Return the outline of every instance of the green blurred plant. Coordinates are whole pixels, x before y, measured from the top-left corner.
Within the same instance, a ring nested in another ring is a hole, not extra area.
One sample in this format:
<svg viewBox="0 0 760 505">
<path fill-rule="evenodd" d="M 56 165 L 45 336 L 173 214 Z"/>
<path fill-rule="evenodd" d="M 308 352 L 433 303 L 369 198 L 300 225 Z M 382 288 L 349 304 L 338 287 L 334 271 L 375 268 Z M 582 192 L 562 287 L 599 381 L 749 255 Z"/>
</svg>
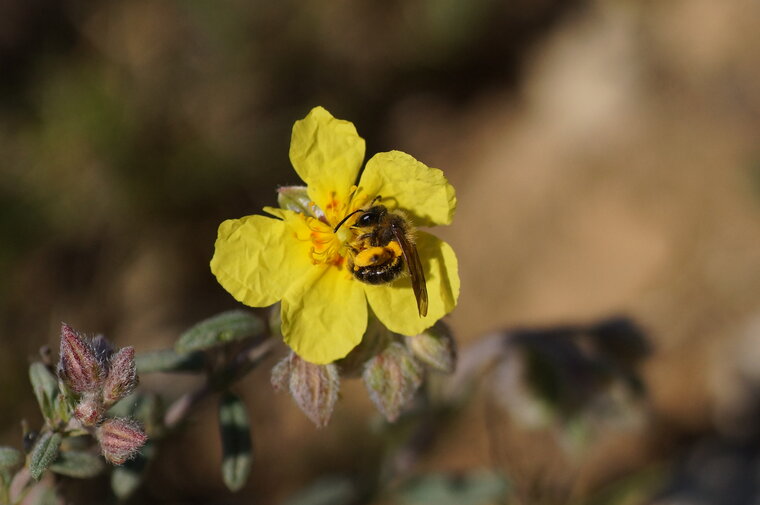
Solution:
<svg viewBox="0 0 760 505">
<path fill-rule="evenodd" d="M 291 498 L 287 504 L 356 504 L 387 500 L 412 505 L 430 503 L 517 503 L 512 487 L 521 485 L 494 471 L 460 474 L 415 474 L 415 464 L 472 396 L 473 388 L 485 377 L 499 404 L 514 418 L 532 428 L 558 426 L 565 437 L 589 432 L 596 422 L 644 393 L 635 368 L 649 350 L 642 332 L 627 319 L 611 319 L 597 324 L 502 332 L 483 339 L 463 355 L 460 369 L 448 377 L 440 374 L 456 371 L 457 354 L 451 330 L 441 322 L 421 335 L 403 338 L 371 320 L 365 341 L 345 358 L 329 365 L 313 365 L 290 352 L 271 370 L 274 389 L 289 392 L 298 406 L 320 428 L 327 425 L 339 396 L 340 378 L 361 377 L 380 414 L 373 427 L 378 443 L 370 462 L 351 475 L 327 475 Z M 47 351 L 29 367 L 29 377 L 45 422 L 39 430 L 24 429 L 24 450 L 0 446 L 0 503 L 60 503 L 58 482 L 62 479 L 88 479 L 110 471 L 112 498 L 120 502 L 133 496 L 143 481 L 162 440 L 192 415 L 209 396 L 219 397 L 218 420 L 222 451 L 221 479 L 232 492 L 243 489 L 255 464 L 250 423 L 245 403 L 232 390 L 236 382 L 265 361 L 280 340 L 276 312 L 268 319 L 246 311 L 234 310 L 203 320 L 182 334 L 173 348 L 136 354 L 130 346 L 116 351 L 102 335 L 89 340 L 66 325 L 62 326 L 60 358 L 55 367 Z M 135 391 L 139 375 L 153 372 L 202 374 L 206 379 L 199 388 L 184 394 L 165 407 L 162 397 L 146 391 Z M 580 437 L 573 443 L 588 444 L 589 437 Z M 607 503 L 597 496 L 594 503 Z M 629 393 L 620 398 L 621 388 Z"/>
</svg>

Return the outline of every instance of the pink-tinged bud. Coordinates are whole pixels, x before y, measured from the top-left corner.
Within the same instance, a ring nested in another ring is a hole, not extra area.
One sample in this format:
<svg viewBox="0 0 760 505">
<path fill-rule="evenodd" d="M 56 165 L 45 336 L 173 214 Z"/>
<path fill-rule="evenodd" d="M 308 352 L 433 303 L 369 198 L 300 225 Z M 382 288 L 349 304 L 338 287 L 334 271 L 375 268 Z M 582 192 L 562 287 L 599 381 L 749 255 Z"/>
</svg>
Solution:
<svg viewBox="0 0 760 505">
<path fill-rule="evenodd" d="M 103 455 L 111 463 L 115 465 L 120 465 L 135 455 L 140 448 L 147 442 L 147 436 L 139 425 L 135 422 L 131 420 L 121 419 L 108 419 L 98 428 L 97 435 Z"/>
<path fill-rule="evenodd" d="M 124 347 L 111 357 L 109 371 L 103 386 L 103 403 L 107 408 L 126 396 L 134 390 L 138 383 L 134 358 L 134 347 Z"/>
<path fill-rule="evenodd" d="M 289 389 L 290 381 L 290 374 L 291 374 L 295 357 L 294 353 L 292 353 L 284 358 L 274 366 L 271 372 L 270 380 L 274 390 L 278 393 Z"/>
<path fill-rule="evenodd" d="M 96 357 L 99 363 L 104 370 L 108 368 L 110 359 L 115 351 L 113 344 L 101 334 L 97 334 L 90 342 L 91 347 L 95 352 Z"/>
<path fill-rule="evenodd" d="M 103 380 L 103 368 L 100 364 L 92 347 L 75 331 L 69 325 L 63 324 L 61 330 L 60 360 L 58 368 L 61 379 L 76 393 L 92 392 L 98 390 Z"/>
<path fill-rule="evenodd" d="M 379 410 L 388 421 L 393 422 L 398 418 L 404 406 L 409 403 L 422 381 L 422 369 L 405 345 L 398 342 L 393 342 L 382 352 L 366 363 L 363 378 L 371 399 Z"/>
<path fill-rule="evenodd" d="M 434 326 L 419 334 L 406 339 L 407 346 L 418 360 L 438 371 L 446 373 L 452 373 L 456 365 L 456 345 L 450 330 L 442 321 L 438 321 Z"/>
<path fill-rule="evenodd" d="M 100 421 L 105 411 L 104 407 L 96 394 L 92 393 L 85 394 L 77 405 L 74 411 L 74 416 L 85 426 L 94 426 Z"/>
<path fill-rule="evenodd" d="M 328 423 L 337 400 L 340 382 L 336 364 L 318 365 L 307 362 L 291 352 L 291 354 L 276 365 L 272 371 L 271 383 L 277 392 L 288 388 L 293 398 L 299 407 L 315 424 L 319 428 L 325 427 Z"/>
</svg>

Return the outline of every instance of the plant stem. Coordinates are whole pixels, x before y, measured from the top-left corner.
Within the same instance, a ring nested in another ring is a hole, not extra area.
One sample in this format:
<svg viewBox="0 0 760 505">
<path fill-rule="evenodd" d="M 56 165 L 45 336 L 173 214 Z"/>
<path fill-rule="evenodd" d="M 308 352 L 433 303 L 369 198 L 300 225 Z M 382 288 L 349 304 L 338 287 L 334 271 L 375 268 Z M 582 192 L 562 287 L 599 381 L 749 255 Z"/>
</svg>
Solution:
<svg viewBox="0 0 760 505">
<path fill-rule="evenodd" d="M 207 382 L 199 388 L 183 395 L 170 405 L 164 417 L 164 424 L 167 430 L 171 430 L 181 423 L 193 410 L 196 405 L 215 392 L 224 389 L 241 378 L 266 358 L 279 341 L 272 338 L 266 338 L 240 354 L 231 363 L 221 370 L 208 378 Z"/>
</svg>

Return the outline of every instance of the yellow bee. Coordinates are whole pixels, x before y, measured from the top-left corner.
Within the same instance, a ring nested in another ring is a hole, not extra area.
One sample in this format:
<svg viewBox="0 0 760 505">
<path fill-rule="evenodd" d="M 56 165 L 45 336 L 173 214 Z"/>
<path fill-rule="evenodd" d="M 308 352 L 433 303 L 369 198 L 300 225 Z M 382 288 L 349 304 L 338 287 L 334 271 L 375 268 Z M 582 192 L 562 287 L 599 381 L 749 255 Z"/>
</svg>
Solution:
<svg viewBox="0 0 760 505">
<path fill-rule="evenodd" d="M 426 316 L 428 307 L 428 297 L 424 272 L 414 241 L 414 229 L 405 217 L 397 212 L 389 211 L 384 205 L 372 205 L 368 208 L 355 211 L 344 218 L 335 228 L 335 232 L 354 214 L 361 213 L 351 227 L 359 232 L 349 244 L 348 268 L 354 277 L 360 281 L 373 285 L 389 283 L 398 278 L 404 270 L 405 264 L 410 275 L 413 291 L 415 295 L 420 316 Z"/>
</svg>

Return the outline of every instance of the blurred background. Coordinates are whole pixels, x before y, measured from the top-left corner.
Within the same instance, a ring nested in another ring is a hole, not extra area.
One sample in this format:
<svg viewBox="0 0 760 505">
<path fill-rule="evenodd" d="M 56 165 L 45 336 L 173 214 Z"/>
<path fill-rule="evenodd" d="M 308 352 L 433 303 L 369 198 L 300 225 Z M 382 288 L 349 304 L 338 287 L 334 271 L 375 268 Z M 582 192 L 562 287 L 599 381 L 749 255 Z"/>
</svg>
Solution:
<svg viewBox="0 0 760 505">
<path fill-rule="evenodd" d="M 317 104 L 355 123 L 369 154 L 397 148 L 445 172 L 457 190 L 459 205 L 454 225 L 435 232 L 451 243 L 459 257 L 463 292 L 450 321 L 463 355 L 494 330 L 592 323 L 615 315 L 627 316 L 646 337 L 651 351 L 637 372 L 646 392 L 629 423 L 596 423 L 582 450 L 566 448 L 568 423 L 524 427 L 518 403 L 499 408 L 498 373 L 483 381 L 415 467 L 413 472 L 461 476 L 489 468 L 505 475 L 517 503 L 607 503 L 625 481 L 624 503 L 749 504 L 760 501 L 760 298 L 760 8 L 757 0 L 516 0 L 470 0 L 220 2 L 137 0 L 106 2 L 13 0 L 0 3 L 0 444 L 19 446 L 19 418 L 40 422 L 26 370 L 42 344 L 55 346 L 61 321 L 143 351 L 169 347 L 183 330 L 202 319 L 238 305 L 216 282 L 208 268 L 218 224 L 274 204 L 276 186 L 299 183 L 287 157 L 292 124 Z M 182 432 L 166 440 L 136 503 L 279 503 L 322 476 L 350 472 L 376 444 L 371 426 L 375 412 L 359 380 L 346 380 L 331 425 L 318 433 L 287 396 L 271 392 L 268 372 L 278 356 L 240 382 L 238 391 L 247 397 L 256 453 L 252 477 L 243 492 L 229 495 L 221 482 L 215 407 L 207 403 Z M 186 378 L 145 377 L 142 384 L 172 399 L 198 383 Z"/>
</svg>

